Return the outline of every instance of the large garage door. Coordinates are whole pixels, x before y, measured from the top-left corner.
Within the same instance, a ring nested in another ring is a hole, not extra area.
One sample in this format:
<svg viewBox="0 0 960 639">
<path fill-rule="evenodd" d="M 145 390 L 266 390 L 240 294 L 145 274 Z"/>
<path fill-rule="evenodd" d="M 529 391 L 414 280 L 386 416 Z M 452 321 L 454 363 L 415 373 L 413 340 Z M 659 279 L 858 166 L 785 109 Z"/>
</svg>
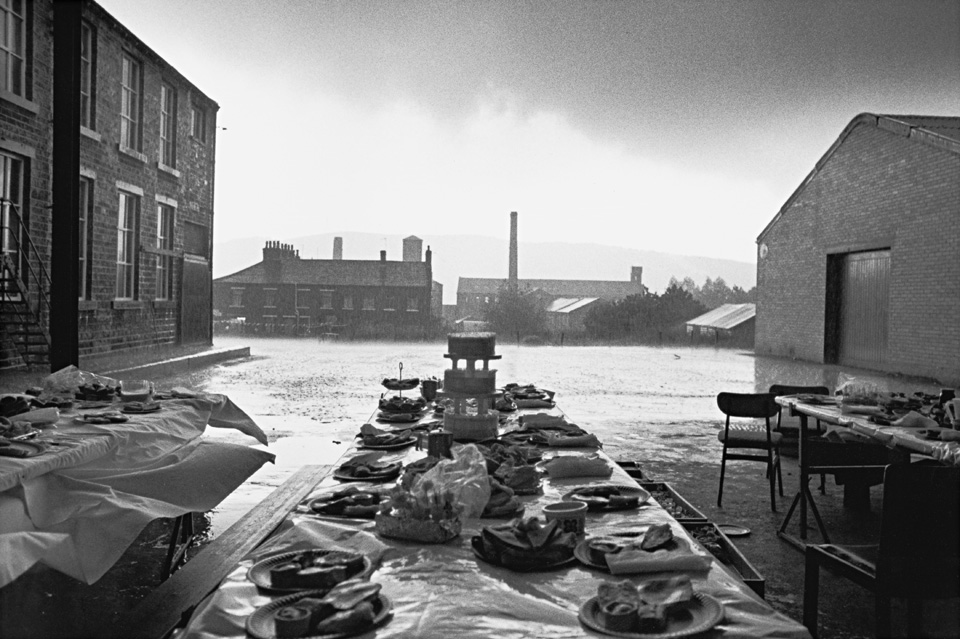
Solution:
<svg viewBox="0 0 960 639">
<path fill-rule="evenodd" d="M 839 364 L 870 368 L 883 364 L 887 357 L 888 335 L 890 264 L 890 250 L 882 250 L 848 254 L 843 259 L 840 290 Z"/>
</svg>

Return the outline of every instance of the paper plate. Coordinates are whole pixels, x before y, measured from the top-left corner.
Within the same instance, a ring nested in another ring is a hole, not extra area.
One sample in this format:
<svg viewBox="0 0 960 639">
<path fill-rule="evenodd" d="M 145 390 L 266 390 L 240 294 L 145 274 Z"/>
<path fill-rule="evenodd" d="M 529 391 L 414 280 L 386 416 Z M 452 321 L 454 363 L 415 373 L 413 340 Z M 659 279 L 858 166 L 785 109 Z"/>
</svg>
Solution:
<svg viewBox="0 0 960 639">
<path fill-rule="evenodd" d="M 732 524 L 717 524 L 717 528 L 723 533 L 729 537 L 737 537 L 750 535 L 752 531 L 748 528 L 743 526 Z"/>
<path fill-rule="evenodd" d="M 31 440 L 24 440 L 12 441 L 8 440 L 10 445 L 0 447 L 0 457 L 7 457 L 24 458 L 33 457 L 41 454 L 47 450 L 46 446 L 42 443 Z M 18 454 L 13 455 L 9 453 L 4 453 L 5 449 L 7 451 L 16 451 Z"/>
<path fill-rule="evenodd" d="M 380 422 L 393 423 L 411 423 L 419 420 L 423 414 L 419 412 L 415 413 L 393 413 L 379 412 L 377 416 L 376 420 Z"/>
<path fill-rule="evenodd" d="M 259 608 L 247 618 L 246 630 L 249 634 L 257 639 L 278 639 L 273 618 L 275 611 L 309 596 L 322 596 L 324 591 L 305 591 L 300 593 L 286 596 L 273 601 Z M 378 594 L 377 598 L 372 601 L 375 616 L 371 624 L 351 632 L 305 635 L 305 639 L 339 639 L 354 636 L 365 633 L 382 624 L 391 613 L 392 605 L 389 599 L 383 594 Z"/>
<path fill-rule="evenodd" d="M 402 464 L 398 464 L 391 469 L 385 472 L 377 473 L 362 477 L 358 477 L 341 472 L 341 467 L 334 471 L 333 478 L 340 481 L 379 482 L 388 481 L 397 478 L 400 474 L 402 470 Z"/>
<path fill-rule="evenodd" d="M 593 538 L 581 540 L 574 549 L 574 557 L 581 563 L 589 567 L 609 573 L 611 568 L 605 563 L 593 562 L 590 558 L 587 545 Z M 689 543 L 683 538 L 674 537 L 677 552 L 689 553 L 691 550 Z M 632 573 L 635 574 L 644 574 L 642 573 Z"/>
<path fill-rule="evenodd" d="M 278 592 L 298 592 L 306 590 L 325 593 L 327 591 L 305 588 L 278 588 L 271 585 L 270 574 L 270 569 L 275 566 L 290 561 L 295 557 L 307 552 L 314 552 L 325 556 L 334 550 L 317 548 L 308 550 L 290 551 L 267 557 L 255 563 L 248 571 L 247 578 L 262 589 Z M 373 569 L 372 563 L 368 557 L 364 555 L 364 566 L 362 570 L 347 574 L 347 579 L 364 578 L 370 575 Z"/>
<path fill-rule="evenodd" d="M 481 560 L 492 565 L 505 568 L 512 571 L 517 572 L 529 573 L 536 572 L 544 572 L 561 569 L 576 563 L 577 559 L 572 555 L 568 558 L 558 562 L 548 563 L 533 567 L 516 568 L 504 564 L 488 556 L 476 547 L 474 539 L 480 539 L 479 535 L 471 538 L 471 547 L 476 557 Z"/>
<path fill-rule="evenodd" d="M 603 512 L 635 509 L 648 502 L 651 496 L 649 492 L 642 488 L 632 488 L 621 486 L 615 486 L 623 494 L 632 496 L 635 493 L 638 497 L 638 501 L 637 505 L 623 506 L 598 505 L 587 501 L 588 510 L 592 512 Z M 560 498 L 564 501 L 580 501 L 574 499 L 574 495 L 586 488 L 579 488 L 566 493 Z"/>
<path fill-rule="evenodd" d="M 630 631 L 617 631 L 606 628 L 599 619 L 599 608 L 596 597 L 592 597 L 581 606 L 579 616 L 581 623 L 588 628 L 607 635 L 632 639 L 672 639 L 696 635 L 712 628 L 724 618 L 723 604 L 713 597 L 699 592 L 694 592 L 692 600 L 685 606 L 671 612 L 667 620 L 667 627 L 664 631 L 655 633 L 645 633 Z"/>
<path fill-rule="evenodd" d="M 417 439 L 416 437 L 411 437 L 400 442 L 391 444 L 364 444 L 361 439 L 357 447 L 361 449 L 378 450 L 397 450 L 405 448 L 416 443 Z"/>
</svg>

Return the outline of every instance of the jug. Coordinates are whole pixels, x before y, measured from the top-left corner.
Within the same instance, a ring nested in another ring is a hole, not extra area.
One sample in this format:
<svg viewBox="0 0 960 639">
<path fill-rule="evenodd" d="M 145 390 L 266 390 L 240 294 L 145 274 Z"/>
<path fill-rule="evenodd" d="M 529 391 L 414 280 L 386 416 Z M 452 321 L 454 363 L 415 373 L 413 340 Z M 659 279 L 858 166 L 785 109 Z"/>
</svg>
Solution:
<svg viewBox="0 0 960 639">
<path fill-rule="evenodd" d="M 943 405 L 946 416 L 954 429 L 960 429 L 960 398 L 955 398 L 943 404 Z"/>
</svg>

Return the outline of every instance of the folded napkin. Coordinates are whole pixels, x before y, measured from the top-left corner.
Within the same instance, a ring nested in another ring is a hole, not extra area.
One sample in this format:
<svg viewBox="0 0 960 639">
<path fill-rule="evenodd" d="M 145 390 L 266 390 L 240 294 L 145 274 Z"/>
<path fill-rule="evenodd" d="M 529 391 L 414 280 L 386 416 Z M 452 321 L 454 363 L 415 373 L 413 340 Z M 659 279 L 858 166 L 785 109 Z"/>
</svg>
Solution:
<svg viewBox="0 0 960 639">
<path fill-rule="evenodd" d="M 613 468 L 603 459 L 595 454 L 585 456 L 577 455 L 559 455 L 543 463 L 542 466 L 553 479 L 559 478 L 587 476 L 610 476 Z"/>
<path fill-rule="evenodd" d="M 700 571 L 709 569 L 710 563 L 709 558 L 680 550 L 658 550 L 651 552 L 639 549 L 626 549 L 618 553 L 611 553 L 606 555 L 606 561 L 611 573 L 615 575 L 647 573 L 673 571 Z"/>
<path fill-rule="evenodd" d="M 596 435 L 589 433 L 581 435 L 565 435 L 561 433 L 547 432 L 546 437 L 548 446 L 555 447 L 601 447 L 601 444 Z"/>
<path fill-rule="evenodd" d="M 934 420 L 915 411 L 911 411 L 891 424 L 894 426 L 902 427 L 935 428 L 939 427 L 939 424 Z"/>
</svg>

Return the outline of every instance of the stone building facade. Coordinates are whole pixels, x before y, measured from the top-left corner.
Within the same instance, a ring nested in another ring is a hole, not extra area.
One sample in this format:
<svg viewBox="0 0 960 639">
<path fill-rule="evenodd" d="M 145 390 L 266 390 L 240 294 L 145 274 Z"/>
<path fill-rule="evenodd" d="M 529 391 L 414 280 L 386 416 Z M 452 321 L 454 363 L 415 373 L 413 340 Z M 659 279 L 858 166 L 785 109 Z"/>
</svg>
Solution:
<svg viewBox="0 0 960 639">
<path fill-rule="evenodd" d="M 81 356 L 187 342 L 211 341 L 211 254 L 214 207 L 214 172 L 218 105 L 95 2 L 83 0 L 81 54 L 80 202 L 79 207 L 79 350 Z M 49 271 L 52 236 L 53 95 L 54 3 L 50 0 L 0 0 L 0 13 L 20 40 L 0 52 L 8 72 L 0 82 L 0 196 L 4 201 L 3 249 L 5 256 L 3 346 L 9 362 L 43 363 L 42 343 L 25 348 L 26 334 L 49 334 L 49 313 L 42 305 L 49 283 L 28 273 Z M 12 309 L 25 300 L 38 309 L 30 318 Z"/>
<path fill-rule="evenodd" d="M 442 310 L 442 285 L 432 280 L 432 251 L 428 248 L 423 256 L 421 239 L 411 236 L 403 240 L 403 260 L 387 260 L 386 251 L 381 251 L 380 260 L 302 259 L 292 245 L 268 241 L 263 250 L 263 260 L 239 272 L 214 280 L 214 310 L 225 330 L 240 330 L 264 334 L 340 336 L 354 338 L 389 338 L 418 339 L 435 337 L 439 329 Z M 342 255 L 342 244 L 335 242 L 334 255 Z"/>
<path fill-rule="evenodd" d="M 855 117 L 758 238 L 756 353 L 932 378 L 950 384 L 960 384 L 960 122 L 960 118 L 861 114 Z"/>
</svg>

